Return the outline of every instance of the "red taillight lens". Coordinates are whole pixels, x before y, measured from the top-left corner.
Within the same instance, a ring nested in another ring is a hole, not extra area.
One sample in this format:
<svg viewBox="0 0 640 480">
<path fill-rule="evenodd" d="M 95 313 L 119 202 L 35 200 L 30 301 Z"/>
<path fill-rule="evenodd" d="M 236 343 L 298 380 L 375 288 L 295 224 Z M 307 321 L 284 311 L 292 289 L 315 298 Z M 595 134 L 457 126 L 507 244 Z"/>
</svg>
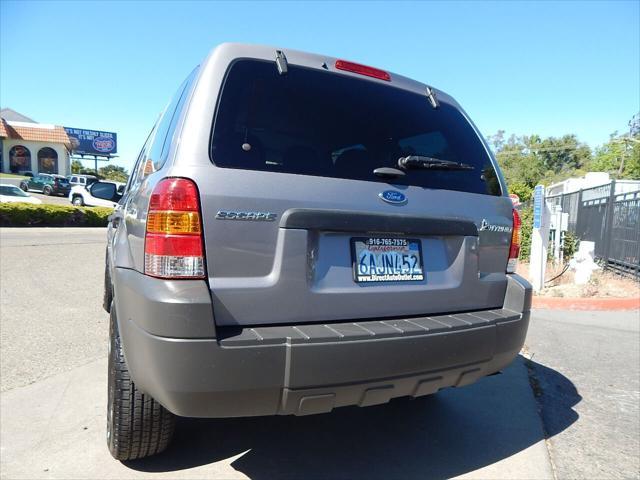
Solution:
<svg viewBox="0 0 640 480">
<path fill-rule="evenodd" d="M 145 249 L 145 274 L 162 278 L 204 278 L 204 254 L 198 190 L 192 180 L 181 178 L 166 178 L 157 184 L 151 195 L 146 226 Z"/>
<path fill-rule="evenodd" d="M 196 186 L 192 181 L 181 178 L 167 178 L 158 183 L 151 196 L 149 207 L 150 211 L 157 211 L 161 210 L 170 211 L 199 211 L 199 200 Z"/>
<path fill-rule="evenodd" d="M 335 67 L 340 70 L 348 71 L 375 78 L 387 81 L 391 80 L 390 74 L 386 71 L 371 67 L 355 63 L 342 60 L 336 60 Z"/>
<path fill-rule="evenodd" d="M 515 273 L 520 249 L 521 239 L 521 220 L 517 210 L 513 209 L 513 223 L 512 234 L 509 252 L 509 257 L 506 269 L 507 273 Z"/>
</svg>

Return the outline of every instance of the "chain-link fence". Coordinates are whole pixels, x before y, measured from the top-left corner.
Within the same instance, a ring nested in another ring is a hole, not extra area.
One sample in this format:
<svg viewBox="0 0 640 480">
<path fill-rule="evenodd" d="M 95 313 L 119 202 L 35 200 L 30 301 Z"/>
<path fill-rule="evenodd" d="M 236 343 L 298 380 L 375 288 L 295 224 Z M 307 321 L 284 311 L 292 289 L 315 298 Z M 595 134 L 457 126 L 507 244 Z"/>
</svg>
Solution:
<svg viewBox="0 0 640 480">
<path fill-rule="evenodd" d="M 608 184 L 576 192 L 548 197 L 547 200 L 551 206 L 561 206 L 563 212 L 568 213 L 568 230 L 576 235 L 579 240 L 591 241 L 595 243 L 595 256 L 604 262 L 607 267 L 632 275 L 640 279 L 640 190 L 622 193 L 616 193 L 616 181 Z"/>
</svg>

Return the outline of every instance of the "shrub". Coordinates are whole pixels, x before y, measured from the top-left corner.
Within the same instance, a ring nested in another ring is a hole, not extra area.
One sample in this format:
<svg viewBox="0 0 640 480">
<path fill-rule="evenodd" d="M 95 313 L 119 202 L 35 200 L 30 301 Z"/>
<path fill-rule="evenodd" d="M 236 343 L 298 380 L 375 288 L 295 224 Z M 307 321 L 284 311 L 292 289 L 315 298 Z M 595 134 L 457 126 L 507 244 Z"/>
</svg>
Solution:
<svg viewBox="0 0 640 480">
<path fill-rule="evenodd" d="M 521 203 L 525 204 L 529 202 L 532 198 L 533 194 L 533 189 L 525 183 L 521 182 L 514 182 L 509 185 L 509 192 L 518 195 Z"/>
<path fill-rule="evenodd" d="M 522 222 L 521 231 L 521 243 L 519 259 L 524 261 L 528 261 L 530 257 L 531 245 L 531 238 L 533 226 L 533 208 L 529 205 L 519 210 L 520 217 Z"/>
<path fill-rule="evenodd" d="M 569 262 L 577 250 L 579 243 L 579 239 L 574 233 L 567 231 L 565 234 L 562 249 L 563 259 L 564 263 Z"/>
<path fill-rule="evenodd" d="M 108 222 L 108 217 L 114 209 L 104 207 L 84 208 L 69 206 L 42 204 L 38 205 L 25 203 L 0 203 L 0 227 L 105 227 Z"/>
</svg>

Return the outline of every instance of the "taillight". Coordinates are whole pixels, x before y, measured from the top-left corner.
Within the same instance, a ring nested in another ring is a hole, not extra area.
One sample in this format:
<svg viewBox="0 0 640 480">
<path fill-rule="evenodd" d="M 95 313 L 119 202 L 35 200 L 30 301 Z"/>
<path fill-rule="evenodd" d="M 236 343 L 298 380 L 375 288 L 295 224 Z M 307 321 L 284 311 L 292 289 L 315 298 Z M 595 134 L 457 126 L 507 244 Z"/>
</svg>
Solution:
<svg viewBox="0 0 640 480">
<path fill-rule="evenodd" d="M 515 273 L 520 249 L 521 239 L 521 220 L 517 210 L 513 209 L 513 224 L 511 240 L 509 252 L 509 257 L 506 269 L 507 273 Z"/>
<path fill-rule="evenodd" d="M 197 188 L 193 181 L 182 178 L 167 178 L 160 181 L 153 190 L 150 200 L 146 226 L 145 247 L 145 274 L 156 277 L 167 278 L 205 278 L 202 228 L 199 199 Z"/>
<path fill-rule="evenodd" d="M 387 81 L 391 80 L 390 74 L 386 71 L 371 67 L 355 63 L 342 60 L 337 60 L 335 64 L 336 69 L 347 71 Z"/>
</svg>

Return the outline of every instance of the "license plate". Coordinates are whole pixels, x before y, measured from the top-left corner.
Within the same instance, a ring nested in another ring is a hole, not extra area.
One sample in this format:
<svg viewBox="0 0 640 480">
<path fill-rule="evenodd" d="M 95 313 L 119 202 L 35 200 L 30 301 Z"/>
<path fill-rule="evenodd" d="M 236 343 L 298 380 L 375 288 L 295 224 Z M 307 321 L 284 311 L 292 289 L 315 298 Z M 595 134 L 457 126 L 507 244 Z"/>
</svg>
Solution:
<svg viewBox="0 0 640 480">
<path fill-rule="evenodd" d="M 423 281 L 424 277 L 421 246 L 421 242 L 416 239 L 373 237 L 353 237 L 351 241 L 351 248 L 354 282 L 361 283 L 394 282 L 410 282 Z"/>
</svg>

